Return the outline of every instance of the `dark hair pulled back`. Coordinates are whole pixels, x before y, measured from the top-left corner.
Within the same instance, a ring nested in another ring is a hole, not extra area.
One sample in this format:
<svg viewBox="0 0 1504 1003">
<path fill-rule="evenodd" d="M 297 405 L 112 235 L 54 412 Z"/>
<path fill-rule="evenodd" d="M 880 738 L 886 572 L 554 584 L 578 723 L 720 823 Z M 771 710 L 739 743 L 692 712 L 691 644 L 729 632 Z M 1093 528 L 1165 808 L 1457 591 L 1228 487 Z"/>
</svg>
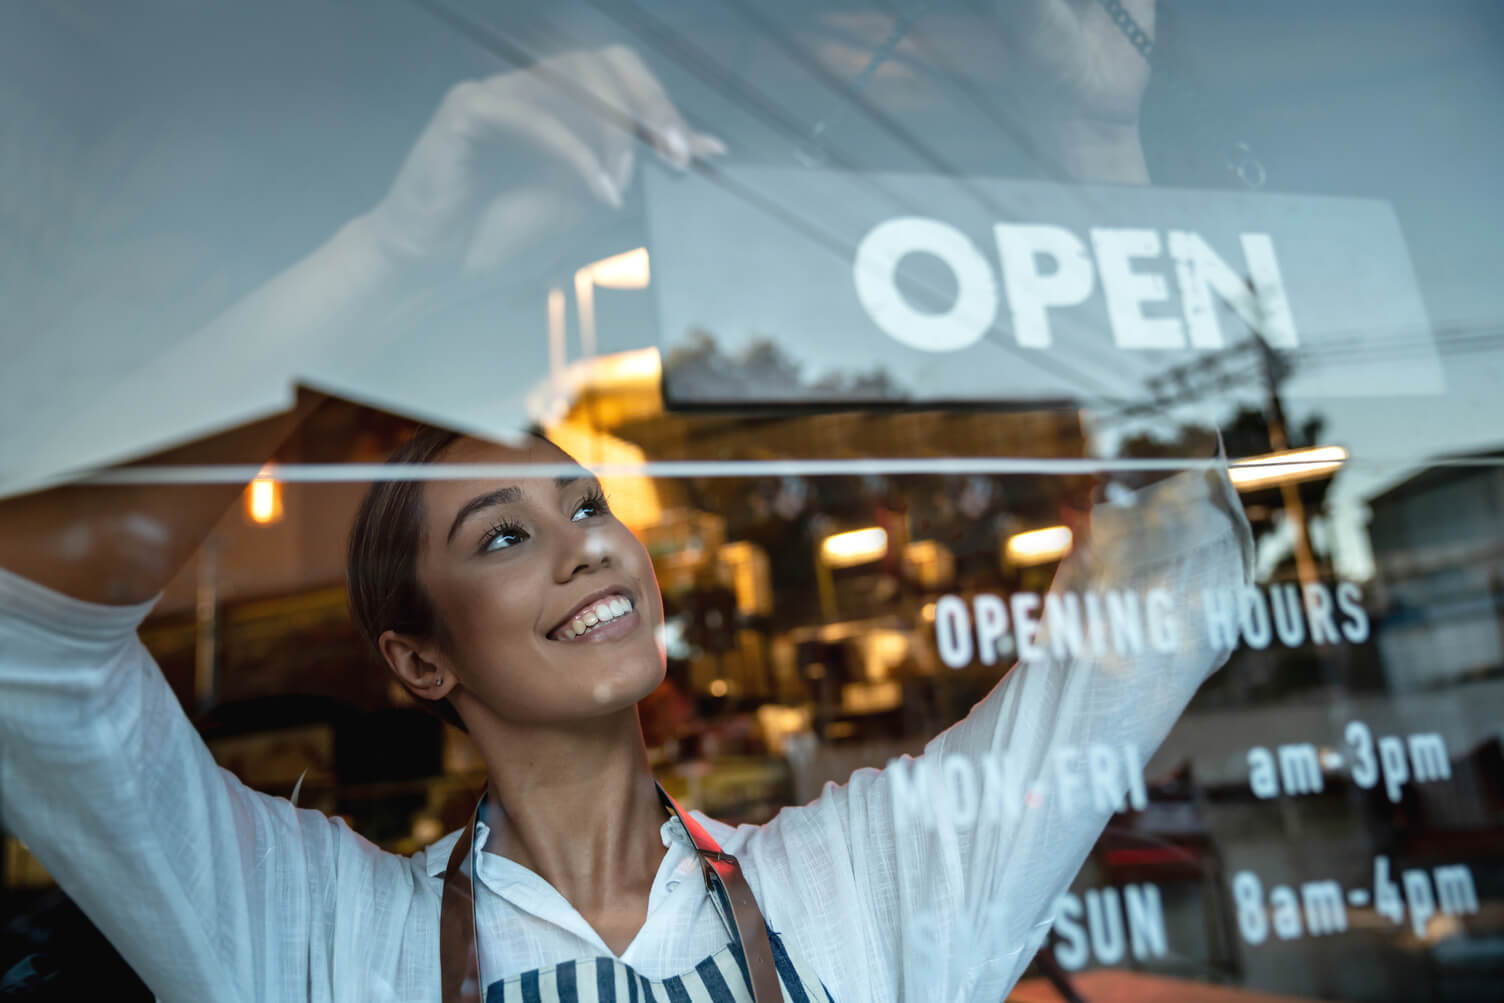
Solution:
<svg viewBox="0 0 1504 1003">
<path fill-rule="evenodd" d="M 447 645 L 445 626 L 418 578 L 418 558 L 424 543 L 423 480 L 387 479 L 374 481 L 363 498 L 349 536 L 346 566 L 348 604 L 354 625 L 381 658 L 377 640 L 386 629 L 420 638 L 435 638 Z M 432 426 L 422 426 L 388 458 L 387 464 L 425 464 L 437 462 L 454 442 L 463 437 L 460 433 Z M 461 730 L 466 729 L 448 699 L 440 701 L 420 701 L 420 705 Z"/>
</svg>

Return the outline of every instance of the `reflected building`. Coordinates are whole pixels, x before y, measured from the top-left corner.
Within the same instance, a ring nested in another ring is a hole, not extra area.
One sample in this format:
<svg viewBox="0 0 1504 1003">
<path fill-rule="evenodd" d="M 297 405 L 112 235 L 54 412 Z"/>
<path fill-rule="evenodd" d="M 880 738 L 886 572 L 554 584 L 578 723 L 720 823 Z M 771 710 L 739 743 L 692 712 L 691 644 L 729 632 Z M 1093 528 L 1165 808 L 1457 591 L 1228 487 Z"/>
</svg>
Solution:
<svg viewBox="0 0 1504 1003">
<path fill-rule="evenodd" d="M 1478 461 L 1476 465 L 1446 465 L 1425 470 L 1371 498 L 1369 530 L 1376 569 L 1374 597 L 1377 609 L 1378 646 L 1384 674 L 1392 691 L 1430 690 L 1450 684 L 1496 677 L 1504 668 L 1504 470 L 1495 464 L 1504 454 L 1490 453 L 1463 458 Z"/>
</svg>

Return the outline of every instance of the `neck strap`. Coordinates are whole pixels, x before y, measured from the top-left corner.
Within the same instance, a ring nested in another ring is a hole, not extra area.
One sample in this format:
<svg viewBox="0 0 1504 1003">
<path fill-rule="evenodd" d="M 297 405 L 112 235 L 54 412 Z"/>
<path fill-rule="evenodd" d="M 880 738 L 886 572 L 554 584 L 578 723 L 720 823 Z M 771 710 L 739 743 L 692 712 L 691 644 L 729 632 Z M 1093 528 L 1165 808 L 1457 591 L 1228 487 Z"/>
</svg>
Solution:
<svg viewBox="0 0 1504 1003">
<path fill-rule="evenodd" d="M 777 1003 L 783 998 L 765 921 L 735 857 L 725 852 L 694 818 L 681 811 L 676 801 L 654 782 L 664 809 L 682 824 L 698 856 L 708 891 L 740 954 L 755 1003 Z M 444 878 L 440 923 L 440 968 L 443 1003 L 480 1003 L 481 995 L 474 917 L 473 845 L 476 823 L 484 798 L 483 794 L 451 852 Z"/>
</svg>

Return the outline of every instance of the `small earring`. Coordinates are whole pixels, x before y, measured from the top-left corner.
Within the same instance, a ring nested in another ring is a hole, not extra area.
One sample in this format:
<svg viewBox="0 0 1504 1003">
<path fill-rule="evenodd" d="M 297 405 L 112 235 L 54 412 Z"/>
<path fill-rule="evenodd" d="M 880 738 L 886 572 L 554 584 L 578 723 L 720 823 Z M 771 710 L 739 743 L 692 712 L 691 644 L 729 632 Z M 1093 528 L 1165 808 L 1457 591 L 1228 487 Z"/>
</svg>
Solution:
<svg viewBox="0 0 1504 1003">
<path fill-rule="evenodd" d="M 442 676 L 436 676 L 433 681 L 432 685 L 437 686 L 442 685 Z"/>
</svg>

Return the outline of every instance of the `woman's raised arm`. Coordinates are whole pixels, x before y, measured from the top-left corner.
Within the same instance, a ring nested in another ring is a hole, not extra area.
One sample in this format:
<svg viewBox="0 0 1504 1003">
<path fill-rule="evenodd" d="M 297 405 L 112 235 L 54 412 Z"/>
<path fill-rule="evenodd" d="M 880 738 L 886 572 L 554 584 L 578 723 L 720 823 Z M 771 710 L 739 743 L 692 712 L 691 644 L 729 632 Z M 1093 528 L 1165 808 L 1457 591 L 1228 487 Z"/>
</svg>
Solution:
<svg viewBox="0 0 1504 1003">
<path fill-rule="evenodd" d="M 269 979 L 290 968 L 306 989 L 321 951 L 310 946 L 316 916 L 328 907 L 319 891 L 337 863 L 337 832 L 327 819 L 249 790 L 218 768 L 135 632 L 165 583 L 235 497 L 240 486 L 72 486 L 0 502 L 0 673 L 0 804 L 7 829 L 20 837 L 161 999 L 284 999 Z M 293 412 L 155 458 L 153 462 L 263 462 L 315 401 L 308 397 Z"/>
<path fill-rule="evenodd" d="M 922 756 L 858 771 L 845 786 L 828 785 L 819 800 L 785 812 L 749 839 L 757 862 L 782 860 L 795 887 L 817 889 L 821 909 L 843 899 L 861 919 L 860 930 L 848 927 L 831 946 L 833 967 L 883 973 L 873 984 L 891 986 L 895 1000 L 1001 999 L 1043 942 L 1057 902 L 1119 804 L 1141 807 L 1142 770 L 1203 681 L 1231 654 L 1206 628 L 1206 594 L 1245 585 L 1252 565 L 1252 533 L 1225 472 L 1188 472 L 1144 489 L 1127 505 L 1098 505 L 1092 514 L 1089 540 L 1064 563 L 1051 592 L 1057 601 L 1132 604 L 1150 621 L 1142 638 L 1035 638 L 1040 655 L 1017 665 L 964 719 L 929 742 Z"/>
<path fill-rule="evenodd" d="M 139 604 L 157 595 L 186 560 L 200 546 L 216 522 L 244 489 L 245 484 L 113 485 L 72 484 L 0 501 L 0 567 L 49 589 L 89 603 L 121 605 Z M 291 411 L 139 461 L 141 465 L 236 464 L 260 466 L 323 399 L 305 392 Z"/>
</svg>

